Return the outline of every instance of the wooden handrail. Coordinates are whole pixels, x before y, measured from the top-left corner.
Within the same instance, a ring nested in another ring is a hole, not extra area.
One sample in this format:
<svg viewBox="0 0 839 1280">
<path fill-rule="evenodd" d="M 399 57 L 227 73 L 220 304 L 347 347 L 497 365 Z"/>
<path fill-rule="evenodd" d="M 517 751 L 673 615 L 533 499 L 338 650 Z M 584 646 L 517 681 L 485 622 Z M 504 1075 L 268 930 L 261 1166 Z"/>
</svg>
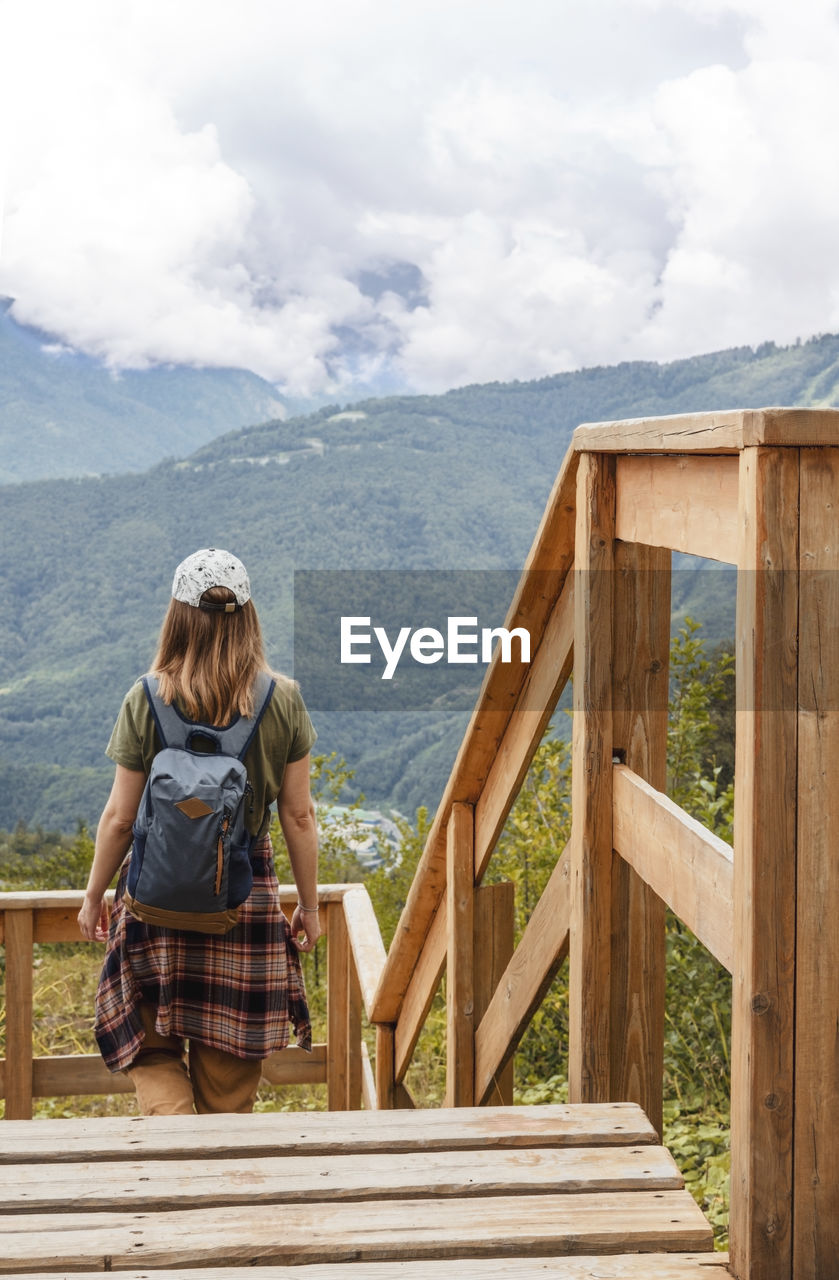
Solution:
<svg viewBox="0 0 839 1280">
<path fill-rule="evenodd" d="M 327 966 L 332 972 L 326 989 L 330 1035 L 328 1042 L 314 1045 L 311 1055 L 291 1046 L 270 1056 L 263 1065 L 264 1078 L 274 1085 L 326 1083 L 332 1108 L 376 1107 L 376 1093 L 370 1061 L 361 1039 L 360 1002 L 368 1011 L 386 954 L 366 888 L 360 884 L 326 884 L 319 887 L 318 899 L 322 928 L 327 938 Z M 109 1072 L 98 1054 L 55 1055 L 42 1058 L 32 1057 L 33 1013 L 33 945 L 42 942 L 81 942 L 76 918 L 84 897 L 83 890 L 33 891 L 0 892 L 0 940 L 6 948 L 6 1058 L 0 1061 L 0 1097 L 6 1098 L 6 1118 L 29 1118 L 33 1098 L 131 1092 L 133 1087 L 124 1075 Z M 280 904 L 289 916 L 298 898 L 295 886 L 279 886 Z"/>
</svg>

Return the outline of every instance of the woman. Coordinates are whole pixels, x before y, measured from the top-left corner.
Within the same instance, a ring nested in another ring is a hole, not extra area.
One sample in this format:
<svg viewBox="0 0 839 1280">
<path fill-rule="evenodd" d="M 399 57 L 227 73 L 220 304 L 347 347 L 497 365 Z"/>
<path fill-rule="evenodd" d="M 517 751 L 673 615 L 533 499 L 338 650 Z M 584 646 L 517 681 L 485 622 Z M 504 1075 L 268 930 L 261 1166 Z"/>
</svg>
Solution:
<svg viewBox="0 0 839 1280">
<path fill-rule="evenodd" d="M 317 828 L 309 787 L 309 753 L 316 736 L 295 683 L 277 676 L 275 690 L 243 760 L 255 798 L 246 822 L 252 836 L 253 889 L 240 909 L 238 923 L 225 935 L 190 932 L 147 925 L 131 916 L 123 903 L 133 826 L 152 761 L 161 745 L 142 682 L 135 684 L 125 698 L 106 752 L 117 764 L 113 787 L 98 826 L 93 863 L 78 923 L 86 940 L 109 940 L 96 998 L 96 1037 L 105 1062 L 112 1071 L 128 1071 L 143 1114 L 252 1111 L 264 1057 L 288 1044 L 291 1023 L 302 1048 L 312 1043 L 298 950 L 311 951 L 321 933 L 317 908 Z M 189 720 L 220 727 L 256 712 L 251 692 L 258 673 L 267 669 L 261 633 L 244 565 L 228 552 L 209 548 L 192 554 L 178 566 L 153 666 L 160 696 Z M 289 926 L 281 912 L 267 829 L 275 800 L 299 897 Z M 122 862 L 110 926 L 103 894 Z"/>
</svg>

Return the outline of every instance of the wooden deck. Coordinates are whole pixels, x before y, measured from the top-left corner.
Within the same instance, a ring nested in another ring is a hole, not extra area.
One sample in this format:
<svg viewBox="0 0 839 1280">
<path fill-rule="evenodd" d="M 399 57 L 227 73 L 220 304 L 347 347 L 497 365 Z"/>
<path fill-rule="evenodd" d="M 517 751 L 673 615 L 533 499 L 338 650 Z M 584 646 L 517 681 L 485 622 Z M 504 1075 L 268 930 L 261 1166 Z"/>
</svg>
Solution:
<svg viewBox="0 0 839 1280">
<path fill-rule="evenodd" d="M 376 1278 L 515 1276 L 707 1280 L 727 1274 L 723 1260 L 712 1252 L 711 1229 L 685 1187 L 675 1163 L 635 1104 L 363 1113 L 278 1113 L 242 1116 L 168 1117 L 6 1122 L 0 1157 L 0 1272 L 48 1276 L 119 1271 L 135 1276 L 230 1277 L 259 1266 L 261 1277 Z"/>
</svg>

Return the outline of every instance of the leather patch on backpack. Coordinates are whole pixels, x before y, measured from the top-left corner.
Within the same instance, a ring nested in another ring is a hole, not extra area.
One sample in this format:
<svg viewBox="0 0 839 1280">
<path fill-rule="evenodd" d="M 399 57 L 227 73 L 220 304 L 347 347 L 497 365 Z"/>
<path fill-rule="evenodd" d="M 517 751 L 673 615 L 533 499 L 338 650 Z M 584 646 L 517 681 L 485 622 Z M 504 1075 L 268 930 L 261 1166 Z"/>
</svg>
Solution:
<svg viewBox="0 0 839 1280">
<path fill-rule="evenodd" d="M 178 808 L 182 812 L 189 818 L 194 819 L 212 814 L 213 809 L 198 797 L 192 797 L 185 800 L 175 803 L 174 807 Z"/>
</svg>

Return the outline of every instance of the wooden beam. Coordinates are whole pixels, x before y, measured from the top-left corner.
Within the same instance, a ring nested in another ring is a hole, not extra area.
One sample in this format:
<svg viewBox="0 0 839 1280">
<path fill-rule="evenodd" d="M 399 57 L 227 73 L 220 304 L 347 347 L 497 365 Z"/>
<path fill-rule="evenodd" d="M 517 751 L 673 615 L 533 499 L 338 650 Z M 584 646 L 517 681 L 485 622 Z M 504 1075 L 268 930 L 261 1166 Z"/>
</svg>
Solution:
<svg viewBox="0 0 839 1280">
<path fill-rule="evenodd" d="M 734 845 L 734 937 L 732 1049 L 730 1249 L 733 1274 L 748 1280 L 791 1280 L 792 1231 L 790 1189 L 792 1185 L 797 723 L 798 541 L 799 459 L 796 449 L 745 449 L 740 460 L 741 546 L 737 592 L 736 669 L 737 686 Z"/>
<path fill-rule="evenodd" d="M 798 704 L 798 813 L 795 1048 L 794 1237 L 793 1276 L 829 1275 L 839 1260 L 839 1150 L 834 1136 L 839 1132 L 839 1053 L 835 1033 L 839 1020 L 839 865 L 836 858 L 839 827 L 839 788 L 836 781 L 839 756 L 839 546 L 837 542 L 837 512 L 839 508 L 839 449 L 801 450 L 800 499 L 800 609 Z"/>
<path fill-rule="evenodd" d="M 719 411 L 607 422 L 581 424 L 573 434 L 573 447 L 578 450 L 624 453 L 650 452 L 659 453 L 736 453 L 748 448 L 763 445 L 794 447 L 839 444 L 839 411 L 830 409 L 764 408 L 759 409 Z"/>
<path fill-rule="evenodd" d="M 616 536 L 623 541 L 669 549 L 735 564 L 738 553 L 738 456 L 707 456 L 625 455 L 617 458 Z"/>
<path fill-rule="evenodd" d="M 346 1108 L 350 1110 L 362 1108 L 363 1075 L 361 1010 L 362 1002 L 360 985 L 351 952 L 348 947 L 349 965 L 347 995 L 347 1016 L 348 1034 L 347 1057 L 347 1085 Z"/>
<path fill-rule="evenodd" d="M 619 854 L 692 931 L 703 945 L 731 972 L 734 953 L 733 852 L 731 847 L 700 824 L 666 796 L 625 767 L 616 764 L 613 779 L 614 846 Z"/>
<path fill-rule="evenodd" d="M 531 1019 L 541 1003 L 562 962 L 567 957 L 570 917 L 570 857 L 567 848 L 558 861 L 544 890 L 531 915 L 521 939 L 497 985 L 486 1011 L 480 1021 L 475 1038 L 475 1102 L 482 1103 L 491 1097 L 494 1080 L 512 1057 Z"/>
<path fill-rule="evenodd" d="M 478 887 L 475 898 L 474 949 L 474 1027 L 478 1028 L 508 967 L 514 951 L 514 937 L 515 885 L 510 881 Z M 495 1105 L 512 1105 L 514 1081 L 512 1056 L 509 1061 L 493 1073 L 484 1092 L 485 1096 L 474 1100 Z M 477 1091 L 477 1031 L 475 1045 L 475 1087 Z"/>
<path fill-rule="evenodd" d="M 401 1082 L 409 1066 L 413 1053 L 437 991 L 446 966 L 447 944 L 447 893 L 445 893 L 433 922 L 425 944 L 408 987 L 395 1029 L 395 1079 Z"/>
<path fill-rule="evenodd" d="M 333 903 L 327 908 L 328 924 L 327 966 L 327 1104 L 330 1111 L 348 1110 L 349 1088 L 348 1070 L 350 1046 L 349 1003 L 350 952 L 346 924 L 341 903 Z"/>
<path fill-rule="evenodd" d="M 446 1107 L 472 1106 L 474 1101 L 474 811 L 471 805 L 456 803 L 452 805 L 447 834 L 447 975 L 446 996 L 447 1010 Z"/>
<path fill-rule="evenodd" d="M 6 918 L 6 939 L 5 944 L 6 962 L 5 985 L 6 1027 L 5 1118 L 9 1120 L 30 1119 L 32 1114 L 33 1083 L 32 1076 L 33 992 L 33 915 L 31 910 L 9 911 Z"/>
<path fill-rule="evenodd" d="M 612 692 L 612 751 L 637 773 L 662 789 L 666 782 L 670 628 L 670 552 L 657 547 L 619 542 L 615 548 Z M 615 856 L 612 867 L 612 946 L 610 1028 L 611 1050 L 611 1097 L 639 1102 L 660 1134 L 662 1126 L 666 949 L 664 904 L 654 890 L 627 862 Z"/>
<path fill-rule="evenodd" d="M 369 894 L 365 888 L 354 888 L 343 897 L 344 914 L 352 955 L 360 986 L 365 1010 L 369 1018 L 377 985 L 386 960 L 386 954 L 378 923 Z"/>
<path fill-rule="evenodd" d="M 610 1030 L 612 806 L 612 690 L 611 685 L 615 480 L 614 457 L 586 453 L 581 457 L 578 472 L 575 580 L 574 703 L 572 754 L 572 890 L 569 987 L 569 1096 L 573 1102 L 606 1101 L 610 1096 Z"/>
<path fill-rule="evenodd" d="M 527 676 L 527 668 L 519 663 L 501 664 L 496 649 L 426 842 L 388 957 L 371 1013 L 375 1022 L 395 1022 L 445 888 L 446 862 L 446 830 L 452 803 L 456 801 L 474 805 L 478 800 Z M 505 626 L 527 626 L 535 653 L 573 560 L 575 484 L 578 457 L 570 449 L 564 460 L 511 605 Z"/>
<path fill-rule="evenodd" d="M 513 716 L 506 729 L 475 808 L 475 879 L 480 883 L 510 811 L 547 725 L 570 675 L 573 658 L 573 635 L 574 623 L 573 578 L 569 575 L 548 620 L 542 641 L 536 651 Z"/>
</svg>

